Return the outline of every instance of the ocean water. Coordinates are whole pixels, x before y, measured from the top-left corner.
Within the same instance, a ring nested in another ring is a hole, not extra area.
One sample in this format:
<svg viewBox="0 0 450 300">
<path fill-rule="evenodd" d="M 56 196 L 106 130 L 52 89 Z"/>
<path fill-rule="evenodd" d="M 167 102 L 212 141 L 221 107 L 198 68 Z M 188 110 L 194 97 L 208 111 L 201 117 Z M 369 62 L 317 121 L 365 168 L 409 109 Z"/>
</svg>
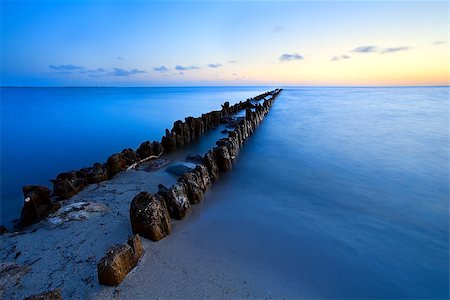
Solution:
<svg viewBox="0 0 450 300">
<path fill-rule="evenodd" d="M 288 87 L 282 92 L 263 122 L 241 150 L 232 171 L 222 176 L 206 195 L 205 202 L 196 206 L 194 215 L 186 220 L 195 233 L 201 231 L 210 255 L 225 261 L 264 297 L 355 298 L 434 298 L 449 298 L 449 87 L 358 88 Z M 233 103 L 269 89 L 265 87 L 234 88 L 62 89 L 2 89 L 1 186 L 2 218 L 10 217 L 15 210 L 10 208 L 22 185 L 30 183 L 44 183 L 59 172 L 88 165 L 126 147 L 137 147 L 142 140 L 159 139 L 165 127 L 170 127 L 174 120 L 219 108 L 219 104 L 227 100 Z"/>
</svg>

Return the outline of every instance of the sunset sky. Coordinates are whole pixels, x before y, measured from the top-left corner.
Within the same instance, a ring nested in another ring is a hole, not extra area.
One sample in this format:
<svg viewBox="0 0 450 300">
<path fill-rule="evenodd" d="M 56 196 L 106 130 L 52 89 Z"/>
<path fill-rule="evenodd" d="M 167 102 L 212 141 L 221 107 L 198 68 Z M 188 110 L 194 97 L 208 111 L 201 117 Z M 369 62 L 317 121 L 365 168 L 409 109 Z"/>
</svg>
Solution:
<svg viewBox="0 0 450 300">
<path fill-rule="evenodd" d="M 208 1 L 195 2 L 105 1 L 1 1 L 1 72 L 2 86 L 163 86 L 186 85 L 449 85 L 449 6 L 448 1 L 398 2 L 385 1 L 376 2 L 358 1 L 347 2 L 263 1 L 230 2 Z"/>
</svg>

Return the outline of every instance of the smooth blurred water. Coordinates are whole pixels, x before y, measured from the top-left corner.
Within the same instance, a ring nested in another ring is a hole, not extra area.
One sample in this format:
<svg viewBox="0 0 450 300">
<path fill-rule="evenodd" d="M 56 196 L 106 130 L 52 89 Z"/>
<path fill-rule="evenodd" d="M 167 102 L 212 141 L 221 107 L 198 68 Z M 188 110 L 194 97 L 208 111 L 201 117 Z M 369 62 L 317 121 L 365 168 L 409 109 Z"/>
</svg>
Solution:
<svg viewBox="0 0 450 300">
<path fill-rule="evenodd" d="M 225 261 L 264 297 L 353 298 L 449 298 L 449 87 L 357 88 L 304 88 L 284 89 L 261 125 L 241 150 L 232 172 L 223 175 L 207 194 L 204 203 L 196 206 L 193 214 L 187 221 L 192 234 L 201 234 L 208 248 L 205 255 Z M 130 146 L 136 148 L 143 139 L 159 139 L 164 129 L 177 119 L 215 109 L 226 100 L 233 102 L 255 95 L 270 88 L 246 88 L 76 89 L 2 89 L 2 217 L 6 203 L 14 200 L 16 189 L 27 183 L 42 183 L 59 172 L 88 165 L 95 161 L 104 161 L 109 154 Z"/>
<path fill-rule="evenodd" d="M 213 187 L 209 198 L 213 203 L 197 217 L 195 227 L 214 228 L 205 237 L 214 255 L 227 257 L 231 263 L 239 257 L 240 272 L 248 278 L 259 277 L 264 297 L 359 298 L 449 298 L 449 88 L 287 88 L 282 93 L 261 125 L 242 150 L 232 173 L 226 175 Z"/>
<path fill-rule="evenodd" d="M 179 87 L 172 88 L 0 88 L 1 134 L 0 155 L 1 173 L 0 204 L 1 210 L 0 223 L 8 225 L 9 221 L 19 217 L 23 203 L 22 186 L 32 184 L 51 186 L 49 179 L 54 179 L 58 173 L 89 166 L 96 162 L 105 162 L 108 156 L 130 147 L 135 149 L 144 141 L 160 140 L 166 128 L 171 128 L 174 121 L 190 116 L 198 116 L 208 111 L 221 109 L 220 105 L 227 101 L 234 103 L 254 96 L 271 89 L 267 87 Z"/>
</svg>

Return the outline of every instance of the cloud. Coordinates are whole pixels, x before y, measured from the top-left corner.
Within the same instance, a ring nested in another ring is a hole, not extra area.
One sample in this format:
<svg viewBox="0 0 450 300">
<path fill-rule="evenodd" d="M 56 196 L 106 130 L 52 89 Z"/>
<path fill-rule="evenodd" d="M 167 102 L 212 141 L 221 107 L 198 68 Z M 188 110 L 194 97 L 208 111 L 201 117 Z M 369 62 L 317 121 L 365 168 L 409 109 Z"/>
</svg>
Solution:
<svg viewBox="0 0 450 300">
<path fill-rule="evenodd" d="M 163 73 L 169 71 L 169 69 L 163 65 L 159 67 L 154 67 L 153 69 L 154 71 Z"/>
<path fill-rule="evenodd" d="M 273 27 L 272 31 L 275 32 L 280 32 L 284 31 L 284 27 L 280 25 L 277 25 Z"/>
<path fill-rule="evenodd" d="M 194 66 L 190 66 L 186 67 L 184 66 L 176 65 L 175 69 L 179 71 L 195 70 L 200 69 L 199 67 Z"/>
<path fill-rule="evenodd" d="M 217 63 L 218 64 L 208 64 L 208 67 L 213 68 L 217 68 L 222 67 L 222 65 Z"/>
<path fill-rule="evenodd" d="M 232 64 L 234 64 L 238 62 L 234 60 L 230 60 L 228 61 L 227 62 L 227 63 Z"/>
<path fill-rule="evenodd" d="M 54 70 L 63 71 L 71 71 L 84 70 L 85 68 L 81 66 L 77 66 L 72 64 L 69 64 L 65 65 L 61 65 L 57 66 L 53 65 L 49 65 L 49 68 Z"/>
<path fill-rule="evenodd" d="M 123 57 L 119 56 L 116 58 L 119 60 L 123 60 Z"/>
<path fill-rule="evenodd" d="M 382 49 L 380 53 L 382 54 L 391 53 L 402 51 L 410 50 L 412 48 L 404 46 L 402 47 L 394 47 L 386 48 Z"/>
<path fill-rule="evenodd" d="M 335 61 L 347 59 L 350 59 L 351 57 L 347 55 L 342 55 L 338 56 L 334 56 L 330 61 Z"/>
<path fill-rule="evenodd" d="M 286 54 L 281 55 L 279 58 L 280 61 L 285 61 L 302 60 L 303 58 L 304 57 L 296 53 L 290 54 L 284 53 Z"/>
<path fill-rule="evenodd" d="M 379 49 L 378 47 L 374 46 L 359 46 L 361 47 L 357 47 L 352 50 L 351 51 L 351 52 L 364 53 L 373 53 L 378 51 Z"/>
<path fill-rule="evenodd" d="M 440 45 L 445 44 L 448 42 L 446 41 L 436 41 L 431 44 L 433 45 Z"/>
<path fill-rule="evenodd" d="M 127 77 L 136 74 L 142 73 L 146 73 L 146 71 L 135 69 L 133 69 L 129 71 L 123 69 L 117 68 L 113 68 L 114 71 L 113 71 L 107 74 L 115 76 Z"/>
</svg>

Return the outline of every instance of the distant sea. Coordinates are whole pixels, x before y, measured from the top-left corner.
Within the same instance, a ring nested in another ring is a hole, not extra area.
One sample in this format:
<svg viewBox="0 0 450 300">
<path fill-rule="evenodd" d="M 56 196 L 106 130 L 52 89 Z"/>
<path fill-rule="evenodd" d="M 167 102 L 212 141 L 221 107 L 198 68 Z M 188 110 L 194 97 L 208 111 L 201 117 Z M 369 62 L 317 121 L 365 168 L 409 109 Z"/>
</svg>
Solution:
<svg viewBox="0 0 450 300">
<path fill-rule="evenodd" d="M 205 239 L 211 239 L 210 246 L 233 259 L 239 258 L 243 263 L 243 272 L 255 272 L 264 279 L 274 295 L 303 295 L 314 298 L 449 298 L 449 87 L 286 87 L 259 128 L 242 149 L 233 171 L 222 178 L 212 189 L 209 196 L 214 201 L 195 222 L 213 229 Z M 22 203 L 21 186 L 29 184 L 42 184 L 50 187 L 49 181 L 59 173 L 105 161 L 108 156 L 129 147 L 136 148 L 145 140 L 160 140 L 165 128 L 170 128 L 175 120 L 217 109 L 223 101 L 237 102 L 271 89 L 273 87 L 182 87 L 178 88 L 1 88 L 1 223 L 5 224 L 19 216 Z"/>
</svg>

